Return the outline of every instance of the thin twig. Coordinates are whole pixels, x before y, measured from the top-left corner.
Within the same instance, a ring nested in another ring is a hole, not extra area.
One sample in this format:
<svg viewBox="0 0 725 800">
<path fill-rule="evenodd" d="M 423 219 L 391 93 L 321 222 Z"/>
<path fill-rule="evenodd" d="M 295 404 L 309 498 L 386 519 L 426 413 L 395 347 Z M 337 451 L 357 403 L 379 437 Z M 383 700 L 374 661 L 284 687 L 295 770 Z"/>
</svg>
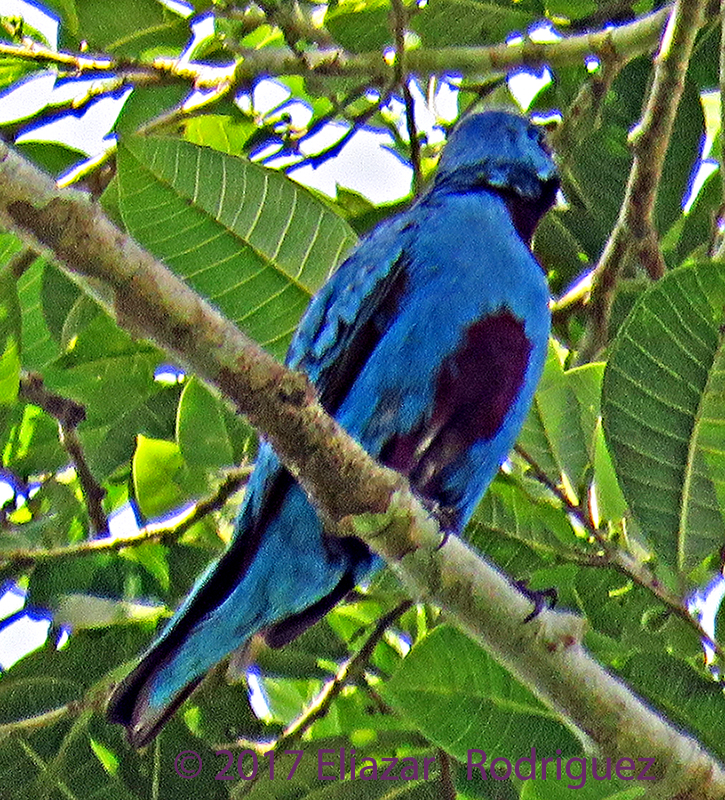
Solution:
<svg viewBox="0 0 725 800">
<path fill-rule="evenodd" d="M 632 142 L 634 157 L 620 215 L 595 269 L 587 328 L 578 357 L 578 364 L 593 360 L 607 343 L 610 316 L 616 288 L 623 265 L 629 257 L 636 257 L 653 280 L 664 275 L 665 266 L 654 221 L 654 214 L 658 188 L 692 51 L 697 33 L 704 22 L 707 0 L 677 0 L 664 33 L 658 54 L 655 58 L 654 78 L 640 124 Z"/>
<path fill-rule="evenodd" d="M 20 386 L 20 393 L 28 401 L 41 408 L 58 421 L 60 442 L 68 454 L 75 469 L 88 514 L 92 533 L 98 534 L 108 529 L 108 521 L 102 506 L 106 492 L 96 480 L 89 466 L 81 443 L 77 433 L 77 427 L 86 417 L 85 408 L 71 399 L 65 398 L 46 389 L 41 376 L 34 374 L 21 375 Z"/>
<path fill-rule="evenodd" d="M 406 9 L 401 0 L 392 0 L 392 18 L 395 47 L 394 80 L 401 89 L 404 101 L 407 132 L 409 140 L 411 164 L 413 171 L 413 195 L 418 195 L 421 188 L 421 173 L 420 144 L 415 119 L 415 111 L 413 99 L 409 84 L 409 77 L 406 71 L 405 30 L 407 19 Z"/>
<path fill-rule="evenodd" d="M 264 161 L 275 159 L 281 156 L 290 155 L 299 155 L 301 145 L 316 134 L 331 122 L 335 121 L 338 117 L 345 116 L 346 109 L 353 103 L 361 99 L 371 88 L 376 87 L 367 80 L 349 92 L 339 101 L 329 96 L 331 109 L 326 113 L 316 119 L 305 131 L 290 142 L 286 142 L 282 148 L 269 155 Z M 309 162 L 307 158 L 302 158 L 300 161 L 286 167 L 283 171 L 288 172 Z M 376 109 L 380 105 L 379 101 L 375 103 Z"/>
<path fill-rule="evenodd" d="M 343 136 L 334 143 L 321 151 L 292 164 L 283 167 L 282 171 L 287 174 L 305 165 L 310 165 L 315 168 L 338 155 L 361 126 L 365 124 L 387 101 L 387 95 L 380 98 L 366 109 L 356 115 L 352 120 L 350 126 Z M 280 155 L 275 152 L 275 156 Z"/>
<path fill-rule="evenodd" d="M 283 732 L 276 740 L 266 743 L 260 743 L 240 740 L 236 743 L 241 747 L 269 751 L 281 752 L 300 740 L 313 723 L 326 716 L 335 700 L 346 686 L 357 679 L 363 673 L 371 658 L 375 649 L 389 627 L 413 605 L 412 600 L 404 600 L 379 620 L 357 652 L 345 661 L 338 670 L 333 679 L 328 682 L 310 704 Z M 233 800 L 237 800 L 248 793 L 256 781 L 249 780 L 231 795 Z"/>
<path fill-rule="evenodd" d="M 76 716 L 83 709 L 83 704 L 78 701 L 73 701 L 59 707 L 28 718 L 3 724 L 0 724 L 0 742 L 11 736 L 21 734 L 26 735 L 42 728 L 46 728 L 55 723 L 69 716 Z"/>
<path fill-rule="evenodd" d="M 176 541 L 195 524 L 209 514 L 223 507 L 229 497 L 241 487 L 251 473 L 252 467 L 244 466 L 229 473 L 215 493 L 209 498 L 195 504 L 188 509 L 182 520 L 171 525 L 155 523 L 149 523 L 133 535 L 125 536 L 106 537 L 53 548 L 43 549 L 34 548 L 0 551 L 0 563 L 5 569 L 24 570 L 38 563 L 59 559 L 76 558 L 98 553 L 111 552 L 140 545 L 150 541 L 159 542 Z"/>
<path fill-rule="evenodd" d="M 533 477 L 555 495 L 569 514 L 575 517 L 582 526 L 604 552 L 607 564 L 613 567 L 640 586 L 650 591 L 671 613 L 679 618 L 692 628 L 700 639 L 710 645 L 720 658 L 725 658 L 725 651 L 690 613 L 679 597 L 671 593 L 656 577 L 647 566 L 625 550 L 612 543 L 594 523 L 589 515 L 580 504 L 572 502 L 565 492 L 550 479 L 533 458 L 519 444 L 514 448 L 518 454 L 529 466 Z M 605 566 L 601 562 L 594 566 Z"/>
<path fill-rule="evenodd" d="M 326 716 L 333 702 L 345 686 L 356 679 L 365 669 L 375 649 L 389 627 L 413 605 L 412 600 L 404 600 L 379 620 L 358 651 L 342 664 L 333 680 L 329 682 L 303 714 L 290 724 L 276 741 L 274 745 L 275 749 L 283 749 L 299 739 L 311 726 L 314 722 Z"/>
<path fill-rule="evenodd" d="M 218 85 L 192 105 L 179 106 L 161 114 L 139 127 L 137 131 L 138 135 L 146 135 L 178 126 L 179 124 L 203 113 L 208 113 L 227 98 L 233 98 L 238 88 L 238 82 L 233 75 L 227 75 Z"/>
<path fill-rule="evenodd" d="M 564 114 L 561 123 L 552 129 L 549 135 L 550 142 L 561 163 L 565 165 L 577 145 L 594 131 L 600 127 L 604 101 L 614 81 L 624 65 L 610 54 L 601 53 L 599 57 L 600 61 L 599 69 L 586 80 Z"/>
<path fill-rule="evenodd" d="M 410 158 L 413 171 L 413 182 L 412 187 L 415 197 L 420 193 L 422 185 L 421 160 L 421 151 L 417 128 L 414 115 L 414 102 L 408 80 L 403 80 L 402 89 L 406 113 L 406 124 L 410 147 Z"/>
</svg>

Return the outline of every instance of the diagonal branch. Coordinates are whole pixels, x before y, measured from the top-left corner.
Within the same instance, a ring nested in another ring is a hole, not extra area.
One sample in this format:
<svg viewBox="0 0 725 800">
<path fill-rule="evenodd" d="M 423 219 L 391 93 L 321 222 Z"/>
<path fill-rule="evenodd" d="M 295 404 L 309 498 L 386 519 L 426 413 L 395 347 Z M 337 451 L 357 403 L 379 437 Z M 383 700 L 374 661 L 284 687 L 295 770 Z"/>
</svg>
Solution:
<svg viewBox="0 0 725 800">
<path fill-rule="evenodd" d="M 521 623 L 530 610 L 530 601 L 499 572 L 457 537 L 451 536 L 441 548 L 441 528 L 416 499 L 402 476 L 377 464 L 324 412 L 305 376 L 285 369 L 105 217 L 98 206 L 74 191 L 57 189 L 52 180 L 0 142 L 0 222 L 54 260 L 77 282 L 93 281 L 105 288 L 105 298 L 120 325 L 154 340 L 174 358 L 217 388 L 265 434 L 289 469 L 300 479 L 328 520 L 331 532 L 359 536 L 387 561 L 412 594 L 445 608 L 449 618 L 606 755 L 653 758 L 659 797 L 691 796 L 706 800 L 725 797 L 725 770 L 697 741 L 677 730 L 598 664 L 583 648 L 584 621 L 568 612 L 544 611 L 527 625 Z"/>
<path fill-rule="evenodd" d="M 607 342 L 610 315 L 619 276 L 626 261 L 634 256 L 654 280 L 664 275 L 665 266 L 654 222 L 654 213 L 660 179 L 696 36 L 704 21 L 707 0 L 678 0 L 673 9 L 655 60 L 654 78 L 639 127 L 633 137 L 634 158 L 620 215 L 594 272 L 587 330 L 578 357 L 580 363 L 592 360 Z"/>
<path fill-rule="evenodd" d="M 60 442 L 68 454 L 75 469 L 88 515 L 92 533 L 99 534 L 108 529 L 108 523 L 103 504 L 106 492 L 96 480 L 87 462 L 83 448 L 77 433 L 77 426 L 86 419 L 85 408 L 74 401 L 51 392 L 45 387 L 41 376 L 36 374 L 21 375 L 20 392 L 27 401 L 41 408 L 58 421 Z"/>
</svg>

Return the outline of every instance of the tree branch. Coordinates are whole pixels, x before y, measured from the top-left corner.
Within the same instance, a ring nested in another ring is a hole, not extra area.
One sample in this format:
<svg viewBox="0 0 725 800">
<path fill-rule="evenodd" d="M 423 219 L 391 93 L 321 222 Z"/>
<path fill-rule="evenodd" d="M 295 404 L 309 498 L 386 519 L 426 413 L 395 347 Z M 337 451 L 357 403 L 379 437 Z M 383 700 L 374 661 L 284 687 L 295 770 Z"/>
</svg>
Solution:
<svg viewBox="0 0 725 800">
<path fill-rule="evenodd" d="M 388 613 L 381 617 L 368 635 L 360 649 L 344 662 L 334 677 L 318 695 L 304 713 L 290 724 L 273 744 L 274 749 L 282 750 L 300 739 L 314 722 L 326 716 L 333 702 L 347 684 L 357 679 L 368 664 L 376 647 L 390 626 L 408 610 L 413 606 L 412 601 L 407 600 L 400 603 Z"/>
<path fill-rule="evenodd" d="M 570 515 L 574 517 L 603 551 L 603 559 L 591 562 L 592 567 L 607 564 L 613 567 L 635 583 L 653 594 L 665 607 L 671 613 L 687 624 L 701 640 L 707 644 L 725 661 L 725 655 L 722 646 L 707 633 L 698 620 L 694 618 L 680 597 L 670 592 L 653 573 L 646 563 L 639 560 L 627 550 L 613 543 L 594 523 L 590 515 L 580 504 L 573 502 L 561 488 L 552 482 L 531 456 L 518 444 L 514 449 L 530 467 L 532 476 L 555 496 Z"/>
<path fill-rule="evenodd" d="M 147 62 L 103 56 L 93 57 L 55 51 L 32 42 L 15 45 L 0 42 L 0 55 L 59 67 L 76 76 L 97 73 L 114 73 L 141 82 L 165 83 L 186 82 L 197 88 L 213 88 L 223 81 L 233 81 L 236 70 L 250 77 L 302 74 L 314 74 L 352 77 L 373 81 L 389 82 L 394 75 L 394 65 L 387 64 L 380 52 L 351 54 L 340 48 L 332 47 L 305 52 L 300 56 L 283 49 L 267 48 L 239 51 L 244 61 L 221 67 L 163 57 Z M 548 66 L 555 68 L 581 64 L 586 56 L 591 55 L 624 63 L 655 48 L 669 13 L 667 7 L 628 24 L 596 32 L 566 37 L 554 42 L 536 43 L 526 39 L 518 43 L 478 47 L 449 47 L 406 51 L 406 67 L 409 72 L 424 74 L 439 73 L 483 74 L 508 72 L 516 68 Z"/>
<path fill-rule="evenodd" d="M 637 258 L 654 280 L 664 275 L 665 266 L 654 222 L 654 213 L 660 179 L 696 36 L 705 19 L 706 0 L 677 0 L 665 30 L 655 62 L 654 78 L 640 124 L 632 140 L 634 158 L 620 215 L 594 272 L 587 328 L 578 357 L 579 364 L 593 359 L 607 342 L 609 321 L 616 288 L 623 265 L 631 255 Z"/>
<path fill-rule="evenodd" d="M 77 558 L 107 552 L 113 552 L 151 542 L 176 541 L 187 531 L 207 515 L 222 508 L 232 494 L 240 488 L 251 473 L 252 467 L 242 467 L 229 473 L 214 495 L 191 506 L 180 521 L 176 520 L 173 524 L 149 523 L 132 535 L 124 536 L 111 536 L 48 549 L 32 548 L 4 551 L 0 551 L 0 564 L 5 571 L 20 571 L 28 569 L 37 563 L 55 560 Z"/>
<path fill-rule="evenodd" d="M 51 392 L 47 390 L 40 374 L 21 375 L 20 392 L 27 401 L 41 408 L 58 422 L 60 442 L 68 454 L 75 469 L 88 515 L 92 533 L 98 534 L 108 529 L 108 521 L 102 506 L 106 492 L 96 480 L 91 471 L 77 433 L 77 427 L 86 417 L 85 408 L 74 401 Z"/>
<path fill-rule="evenodd" d="M 567 612 L 545 611 L 526 625 L 521 622 L 531 610 L 529 600 L 458 537 L 450 536 L 442 548 L 440 527 L 414 496 L 402 476 L 379 465 L 325 413 L 305 376 L 285 369 L 104 216 L 99 207 L 72 190 L 57 190 L 52 180 L 0 142 L 0 222 L 51 257 L 77 282 L 96 281 L 105 287 L 105 297 L 119 324 L 156 342 L 183 365 L 220 390 L 269 440 L 283 461 L 308 490 L 335 533 L 359 536 L 385 559 L 414 596 L 444 607 L 450 619 L 608 756 L 654 757 L 659 796 L 691 795 L 706 800 L 724 797 L 725 770 L 700 744 L 665 721 L 589 656 L 581 644 L 585 621 Z"/>
</svg>

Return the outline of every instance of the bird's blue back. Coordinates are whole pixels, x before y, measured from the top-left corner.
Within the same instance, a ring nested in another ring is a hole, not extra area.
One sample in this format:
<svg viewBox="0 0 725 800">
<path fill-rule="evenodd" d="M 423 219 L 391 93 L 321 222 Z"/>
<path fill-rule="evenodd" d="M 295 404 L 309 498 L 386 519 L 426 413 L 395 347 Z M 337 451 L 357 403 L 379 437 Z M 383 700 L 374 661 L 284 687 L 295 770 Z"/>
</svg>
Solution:
<svg viewBox="0 0 725 800">
<path fill-rule="evenodd" d="M 445 149 L 433 187 L 406 212 L 382 224 L 364 240 L 310 303 L 291 345 L 286 363 L 309 374 L 324 406 L 371 455 L 404 474 L 424 500 L 444 511 L 449 527 L 460 532 L 509 451 L 528 411 L 544 362 L 550 325 L 546 279 L 528 247 L 537 220 L 552 203 L 557 184 L 555 169 L 538 130 L 520 117 L 502 111 L 474 115 L 461 123 Z M 111 699 L 110 717 L 128 726 L 130 740 L 138 746 L 148 741 L 208 669 L 260 631 L 272 645 L 284 644 L 320 617 L 359 582 L 383 565 L 360 541 L 327 536 L 313 506 L 267 444 L 262 444 L 230 548 L 201 578 L 154 645 Z"/>
</svg>

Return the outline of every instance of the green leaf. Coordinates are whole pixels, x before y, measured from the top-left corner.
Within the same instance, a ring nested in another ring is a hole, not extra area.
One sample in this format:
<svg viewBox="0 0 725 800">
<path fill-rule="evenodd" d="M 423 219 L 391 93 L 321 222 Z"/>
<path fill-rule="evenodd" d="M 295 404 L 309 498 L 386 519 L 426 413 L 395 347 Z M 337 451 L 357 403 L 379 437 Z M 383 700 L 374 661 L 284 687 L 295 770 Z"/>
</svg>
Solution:
<svg viewBox="0 0 725 800">
<path fill-rule="evenodd" d="M 23 60 L 10 57 L 4 56 L 0 58 L 0 91 L 15 88 L 15 85 L 23 78 L 30 73 L 43 70 L 43 66 L 39 63 L 23 59 Z"/>
<path fill-rule="evenodd" d="M 125 103 L 114 125 L 114 130 L 125 137 L 133 134 L 143 125 L 181 105 L 188 93 L 187 87 L 183 85 L 157 86 L 152 85 L 148 86 L 143 85 L 135 87 Z"/>
<path fill-rule="evenodd" d="M 343 0 L 328 7 L 325 17 L 325 26 L 338 44 L 351 52 L 358 53 L 373 50 L 380 50 L 385 44 L 392 44 L 393 38 L 390 21 L 391 8 L 389 0 Z"/>
<path fill-rule="evenodd" d="M 147 604 L 134 603 L 117 601 L 86 594 L 73 594 L 63 596 L 54 613 L 54 619 L 57 624 L 69 625 L 74 629 L 105 628 L 109 626 L 140 621 L 157 621 L 165 610 L 165 605 L 155 606 Z"/>
<path fill-rule="evenodd" d="M 234 459 L 231 445 L 223 417 L 222 402 L 197 380 L 192 378 L 187 384 L 182 393 L 178 409 L 176 438 L 182 457 L 189 467 L 210 470 L 233 465 Z"/>
<path fill-rule="evenodd" d="M 655 219 L 658 230 L 664 232 L 681 216 L 683 198 L 688 188 L 693 170 L 696 166 L 700 153 L 700 146 L 705 134 L 705 119 L 699 92 L 695 84 L 688 76 L 684 82 L 684 88 L 663 168 L 662 178 L 658 186 Z"/>
<path fill-rule="evenodd" d="M 666 714 L 672 720 L 696 736 L 703 745 L 721 759 L 725 756 L 725 748 L 722 737 L 717 732 L 718 721 L 725 712 L 725 698 L 717 682 L 705 678 L 689 665 L 667 654 L 646 656 L 638 655 L 629 660 L 621 670 L 622 675 L 633 688 Z"/>
<path fill-rule="evenodd" d="M 401 713 L 432 742 L 442 747 L 456 758 L 465 762 L 468 749 L 482 749 L 492 759 L 498 756 L 508 757 L 513 753 L 528 753 L 531 747 L 548 754 L 558 748 L 569 754 L 580 752 L 580 745 L 558 720 L 556 716 L 472 641 L 451 626 L 444 625 L 437 628 L 414 646 L 390 681 L 381 688 L 383 697 Z"/>
<path fill-rule="evenodd" d="M 357 239 L 347 224 L 307 191 L 280 174 L 244 160 L 186 142 L 157 138 L 134 138 L 119 147 L 118 162 L 121 211 L 130 233 L 256 340 L 282 358 L 300 316 L 311 297 Z"/>
<path fill-rule="evenodd" d="M 518 443 L 555 485 L 563 480 L 575 493 L 580 489 L 593 452 L 594 425 L 598 416 L 598 396 L 602 370 L 601 365 L 590 365 L 583 369 L 564 371 L 557 348 L 551 343 L 542 378 L 537 389 L 532 407 L 519 436 Z"/>
<path fill-rule="evenodd" d="M 707 250 L 714 236 L 716 219 L 722 200 L 722 179 L 719 169 L 706 179 L 688 213 L 684 218 L 684 226 L 680 235 L 677 240 L 676 254 L 679 263 L 691 254 L 703 257 L 707 256 Z"/>
<path fill-rule="evenodd" d="M 184 136 L 186 140 L 200 146 L 205 146 L 231 155 L 242 156 L 246 154 L 245 146 L 252 135 L 258 130 L 248 118 L 235 118 L 230 115 L 212 114 L 206 114 L 187 120 L 184 127 Z"/>
<path fill-rule="evenodd" d="M 602 520 L 616 521 L 624 517 L 627 511 L 627 503 L 620 487 L 608 448 L 601 423 L 599 423 L 596 430 L 594 464 L 594 480 L 593 487 L 599 511 L 599 515 Z"/>
<path fill-rule="evenodd" d="M 725 398 L 722 325 L 725 302 L 725 274 L 722 265 L 705 263 L 674 270 L 642 296 L 617 336 L 604 376 L 602 411 L 604 430 L 621 488 L 641 526 L 659 554 L 673 569 L 688 572 L 721 546 L 725 479 L 725 454 L 722 431 L 725 424 Z"/>
<path fill-rule="evenodd" d="M 546 12 L 547 18 L 552 19 L 558 17 L 563 17 L 572 20 L 583 18 L 595 13 L 598 8 L 598 4 L 592 0 L 546 0 Z"/>
<path fill-rule="evenodd" d="M 185 465 L 179 447 L 176 443 L 139 436 L 132 466 L 135 495 L 140 509 L 147 518 L 157 517 L 179 507 L 188 496 L 183 488 Z"/>
<path fill-rule="evenodd" d="M 117 0 L 110 4 L 102 0 L 83 0 L 76 5 L 79 25 L 78 35 L 93 47 L 108 52 L 131 56 L 140 54 L 148 47 L 164 47 L 172 54 L 180 51 L 189 37 L 188 24 L 177 16 L 168 12 L 158 0 Z"/>
<path fill-rule="evenodd" d="M 138 777 L 142 759 L 123 742 L 121 728 L 105 725 L 87 709 L 78 716 L 70 714 L 50 724 L 27 731 L 20 736 L 6 737 L 0 744 L 0 796 L 9 800 L 28 800 L 41 797 L 110 798 L 117 800 L 138 800 L 142 796 L 123 785 L 118 776 L 113 777 L 98 763 L 97 748 L 92 748 L 90 741 L 101 743 L 105 750 L 120 759 L 120 773 L 126 774 L 133 769 Z M 89 692 L 96 697 L 104 697 L 109 683 L 108 672 L 138 652 L 149 635 L 138 626 L 115 626 L 105 630 L 81 630 L 73 633 L 62 649 L 57 649 L 51 641 L 44 647 L 25 657 L 4 674 L 0 683 L 1 722 L 17 721 L 62 708 L 65 703 L 77 702 Z"/>
<path fill-rule="evenodd" d="M 480 45 L 501 43 L 514 31 L 525 32 L 529 25 L 541 17 L 543 10 L 538 3 L 522 0 L 521 2 L 486 0 L 429 0 L 422 10 L 411 19 L 411 26 L 420 36 L 425 46 L 438 48 L 448 46 Z"/>
<path fill-rule="evenodd" d="M 578 545 L 565 513 L 546 502 L 537 501 L 530 497 L 522 487 L 499 476 L 491 485 L 476 509 L 468 535 L 472 544 L 480 547 L 481 527 L 490 535 L 509 537 L 521 542 L 538 551 L 553 553 L 561 553 L 572 550 Z"/>
<path fill-rule="evenodd" d="M 85 159 L 87 155 L 82 151 L 57 142 L 35 142 L 31 140 L 27 140 L 21 143 L 16 144 L 17 149 L 27 158 L 45 171 L 57 177 Z"/>
<path fill-rule="evenodd" d="M 45 366 L 60 355 L 58 343 L 61 335 L 56 335 L 50 325 L 46 311 L 53 311 L 63 306 L 62 296 L 55 294 L 52 299 L 47 297 L 45 287 L 52 282 L 51 274 L 73 286 L 76 297 L 80 290 L 63 277 L 54 266 L 48 264 L 42 259 L 37 259 L 23 274 L 18 281 L 18 294 L 22 312 L 22 358 L 24 369 L 42 371 Z M 51 299 L 50 303 L 46 305 L 47 299 Z"/>
<path fill-rule="evenodd" d="M 172 435 L 177 389 L 163 386 L 154 381 L 154 371 L 160 360 L 160 353 L 145 342 L 136 342 L 86 298 L 82 298 L 73 308 L 65 321 L 63 333 L 68 351 L 44 370 L 44 379 L 49 388 L 84 405 L 87 419 L 79 428 L 89 465 L 99 480 L 132 456 L 136 435 L 139 431 L 158 436 Z"/>
<path fill-rule="evenodd" d="M 2 406 L 9 406 L 15 403 L 18 393 L 20 370 L 21 330 L 21 313 L 17 290 L 17 280 L 6 262 L 5 266 L 0 266 L 0 416 L 2 412 Z M 0 434 L 3 427 L 2 421 L 0 417 Z"/>
<path fill-rule="evenodd" d="M 170 588 L 170 574 L 167 549 L 163 544 L 152 542 L 145 543 L 122 551 L 122 556 L 139 564 L 151 575 L 155 578 L 163 590 L 168 592 Z"/>
<path fill-rule="evenodd" d="M 632 157 L 629 134 L 641 115 L 642 103 L 650 82 L 651 62 L 649 57 L 641 57 L 629 63 L 616 79 L 604 103 L 601 120 L 566 156 L 563 171 L 565 193 L 572 207 L 560 217 L 592 261 L 596 261 L 620 213 Z M 680 215 L 683 196 L 688 186 L 692 167 L 699 153 L 699 144 L 704 131 L 704 117 L 698 93 L 692 82 L 688 79 L 683 97 L 685 112 L 678 114 L 673 135 L 666 157 L 655 212 L 658 228 L 665 232 Z"/>
<path fill-rule="evenodd" d="M 68 461 L 68 454 L 59 444 L 57 422 L 33 405 L 27 404 L 22 405 L 18 404 L 10 417 L 8 442 L 3 453 L 4 465 L 21 475 L 36 475 L 62 468 Z"/>
<path fill-rule="evenodd" d="M 543 218 L 537 229 L 534 241 L 534 253 L 547 274 L 548 281 L 553 295 L 561 294 L 583 269 L 586 265 L 585 257 L 582 253 L 579 244 L 570 231 L 562 221 L 560 213 L 548 213 Z"/>
</svg>

